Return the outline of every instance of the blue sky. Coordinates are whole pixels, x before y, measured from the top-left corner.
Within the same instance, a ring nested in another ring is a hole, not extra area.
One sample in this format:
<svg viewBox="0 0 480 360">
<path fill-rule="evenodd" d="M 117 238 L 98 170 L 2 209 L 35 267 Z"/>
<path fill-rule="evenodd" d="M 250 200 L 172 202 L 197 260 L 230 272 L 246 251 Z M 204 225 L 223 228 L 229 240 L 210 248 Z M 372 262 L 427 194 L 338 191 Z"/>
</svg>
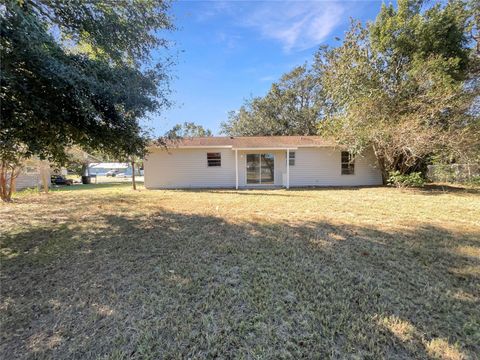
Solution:
<svg viewBox="0 0 480 360">
<path fill-rule="evenodd" d="M 178 30 L 168 36 L 175 43 L 173 50 L 178 52 L 178 64 L 173 68 L 175 79 L 171 82 L 173 107 L 148 121 L 146 125 L 154 130 L 155 135 L 161 135 L 177 123 L 192 121 L 208 128 L 218 135 L 220 122 L 227 120 L 228 111 L 238 109 L 246 98 L 265 94 L 275 80 L 295 66 L 311 61 L 318 46 L 322 44 L 336 45 L 335 37 L 343 38 L 352 17 L 364 22 L 375 18 L 382 1 L 178 1 L 173 4 L 172 12 Z"/>
</svg>

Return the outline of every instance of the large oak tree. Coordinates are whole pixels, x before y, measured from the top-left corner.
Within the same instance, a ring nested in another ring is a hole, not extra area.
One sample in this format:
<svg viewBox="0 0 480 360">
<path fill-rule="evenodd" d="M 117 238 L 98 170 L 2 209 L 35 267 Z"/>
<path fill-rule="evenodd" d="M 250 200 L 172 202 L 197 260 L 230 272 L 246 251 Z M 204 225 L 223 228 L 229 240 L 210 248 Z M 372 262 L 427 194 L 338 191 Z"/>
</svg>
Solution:
<svg viewBox="0 0 480 360">
<path fill-rule="evenodd" d="M 235 136 L 274 135 L 314 135 L 317 131 L 318 120 L 325 108 L 319 79 L 314 72 L 305 65 L 296 67 L 296 68 L 281 77 L 279 81 L 273 83 L 268 93 L 263 97 L 256 97 L 246 101 L 244 105 L 237 111 L 230 112 L 228 121 L 221 124 L 222 133 Z"/>
<path fill-rule="evenodd" d="M 185 123 L 180 123 L 173 126 L 170 130 L 165 133 L 164 138 L 167 139 L 173 140 L 188 137 L 207 137 L 212 136 L 212 130 L 205 128 L 201 125 L 196 124 L 193 122 L 183 122 Z"/>
<path fill-rule="evenodd" d="M 478 33 L 480 16 L 478 2 L 454 0 L 428 7 L 426 2 L 419 0 L 399 0 L 397 6 L 383 5 L 375 21 L 364 26 L 354 21 L 338 47 L 321 47 L 316 54 L 312 68 L 301 66 L 283 76 L 264 97 L 256 97 L 248 101 L 237 111 L 231 113 L 228 121 L 222 125 L 223 132 L 230 135 L 302 135 L 317 134 L 332 137 L 356 154 L 368 148 L 374 149 L 385 180 L 391 171 L 398 171 L 402 174 L 424 170 L 427 163 L 434 160 L 463 162 L 480 161 L 479 70 Z"/>
<path fill-rule="evenodd" d="M 162 0 L 144 0 L 109 2 L 74 0 L 9 0 L 2 6 L 0 31 L 1 35 L 1 95 L 0 158 L 2 170 L 0 174 L 0 187 L 7 188 L 7 174 L 24 159 L 34 155 L 62 164 L 67 158 L 67 149 L 73 145 L 101 151 L 118 159 L 142 155 L 147 140 L 145 132 L 139 124 L 139 119 L 168 105 L 168 67 L 171 61 L 161 53 L 169 45 L 161 36 L 161 30 L 171 30 L 173 26 L 168 15 L 169 3 Z M 157 50 L 156 61 L 152 60 L 152 50 Z"/>
<path fill-rule="evenodd" d="M 335 110 L 320 123 L 320 129 L 323 134 L 331 135 L 354 152 L 360 152 L 368 147 L 373 147 L 385 180 L 390 172 L 397 171 L 403 174 L 422 170 L 433 157 L 452 157 L 456 160 L 467 161 L 469 155 L 477 153 L 480 147 L 479 114 L 474 111 L 472 105 L 478 93 L 478 84 L 472 81 L 472 75 L 478 59 L 474 51 L 469 33 L 472 18 L 470 10 L 462 1 L 452 1 L 443 6 L 438 4 L 423 10 L 423 1 L 400 0 L 397 9 L 391 5 L 383 5 L 375 21 L 365 28 L 355 22 L 340 47 L 318 51 L 315 66 L 322 75 L 322 85 L 328 100 Z"/>
</svg>

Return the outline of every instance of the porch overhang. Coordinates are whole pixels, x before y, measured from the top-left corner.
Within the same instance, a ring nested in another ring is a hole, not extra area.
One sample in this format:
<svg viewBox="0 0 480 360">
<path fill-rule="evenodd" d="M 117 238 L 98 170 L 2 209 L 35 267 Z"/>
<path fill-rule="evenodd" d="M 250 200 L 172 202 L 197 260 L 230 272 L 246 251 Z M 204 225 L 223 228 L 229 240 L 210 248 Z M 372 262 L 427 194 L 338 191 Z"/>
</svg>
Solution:
<svg viewBox="0 0 480 360">
<path fill-rule="evenodd" d="M 287 177 L 285 186 L 288 190 L 290 186 L 290 172 L 289 157 L 290 151 L 294 151 L 298 149 L 298 147 L 295 146 L 291 147 L 241 147 L 237 148 L 232 146 L 232 149 L 235 153 L 235 187 L 238 191 L 239 187 L 238 161 L 238 151 L 250 151 L 255 152 L 262 151 L 285 151 L 286 153 L 287 173 Z"/>
<path fill-rule="evenodd" d="M 232 150 L 245 151 L 279 151 L 296 150 L 299 148 L 297 147 L 253 147 L 249 147 L 247 148 L 232 148 Z"/>
</svg>

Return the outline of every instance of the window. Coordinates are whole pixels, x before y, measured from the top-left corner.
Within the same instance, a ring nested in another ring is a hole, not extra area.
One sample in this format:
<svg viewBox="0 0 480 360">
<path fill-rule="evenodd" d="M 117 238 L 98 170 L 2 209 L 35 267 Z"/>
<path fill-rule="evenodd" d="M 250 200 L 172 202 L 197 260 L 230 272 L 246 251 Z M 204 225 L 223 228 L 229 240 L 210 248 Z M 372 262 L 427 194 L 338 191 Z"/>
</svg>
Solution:
<svg viewBox="0 0 480 360">
<path fill-rule="evenodd" d="M 295 152 L 289 152 L 289 164 L 290 166 L 294 166 L 295 164 Z"/>
<path fill-rule="evenodd" d="M 220 166 L 221 166 L 221 153 L 207 153 L 207 162 L 209 167 Z"/>
<path fill-rule="evenodd" d="M 350 152 L 346 151 L 342 151 L 341 154 L 341 174 L 344 175 L 353 175 L 354 173 L 354 158 L 353 156 Z"/>
</svg>

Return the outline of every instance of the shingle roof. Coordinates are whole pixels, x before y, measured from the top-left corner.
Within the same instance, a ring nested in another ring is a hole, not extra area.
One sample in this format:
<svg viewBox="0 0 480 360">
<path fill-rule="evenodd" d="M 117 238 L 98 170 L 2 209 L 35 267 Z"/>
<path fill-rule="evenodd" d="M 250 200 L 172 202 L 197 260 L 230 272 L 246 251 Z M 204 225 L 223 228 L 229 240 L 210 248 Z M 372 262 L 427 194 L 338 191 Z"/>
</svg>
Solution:
<svg viewBox="0 0 480 360">
<path fill-rule="evenodd" d="M 126 163 L 120 163 L 114 162 L 110 162 L 108 163 L 92 163 L 88 166 L 91 168 L 102 168 L 117 169 L 128 168 L 130 164 Z"/>
<path fill-rule="evenodd" d="M 172 140 L 167 141 L 167 147 L 230 147 L 234 149 L 247 148 L 274 148 L 309 147 L 328 147 L 335 146 L 334 142 L 325 139 L 319 136 L 253 136 L 249 137 L 192 137 L 179 139 L 174 141 Z"/>
</svg>

